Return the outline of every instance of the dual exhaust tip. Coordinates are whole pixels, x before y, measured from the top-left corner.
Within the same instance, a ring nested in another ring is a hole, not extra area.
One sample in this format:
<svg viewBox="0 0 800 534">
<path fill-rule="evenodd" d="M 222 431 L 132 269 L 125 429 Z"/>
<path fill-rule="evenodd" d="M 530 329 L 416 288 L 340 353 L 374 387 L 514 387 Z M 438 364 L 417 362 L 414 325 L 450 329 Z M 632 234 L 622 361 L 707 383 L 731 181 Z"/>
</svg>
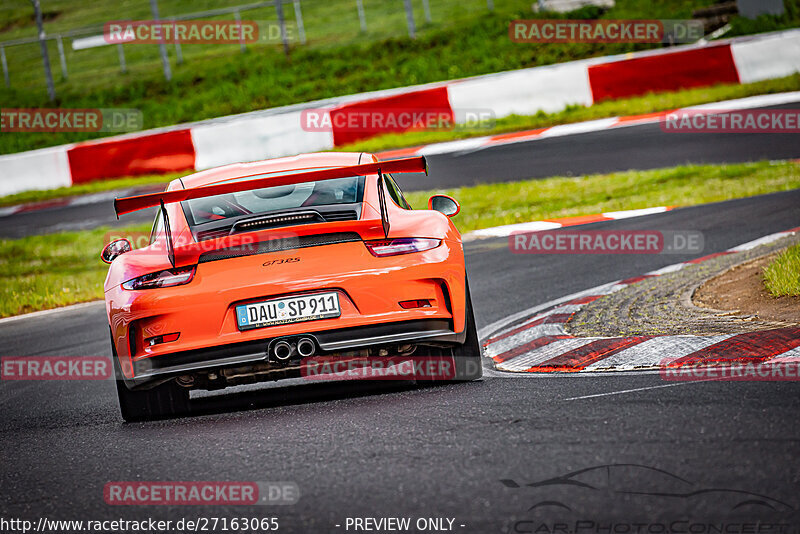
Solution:
<svg viewBox="0 0 800 534">
<path fill-rule="evenodd" d="M 284 339 L 279 340 L 272 346 L 271 355 L 274 359 L 281 362 L 285 362 L 290 359 L 293 355 L 297 354 L 302 358 L 313 356 L 316 352 L 316 344 L 313 339 L 306 337 L 302 337 L 294 343 Z"/>
</svg>

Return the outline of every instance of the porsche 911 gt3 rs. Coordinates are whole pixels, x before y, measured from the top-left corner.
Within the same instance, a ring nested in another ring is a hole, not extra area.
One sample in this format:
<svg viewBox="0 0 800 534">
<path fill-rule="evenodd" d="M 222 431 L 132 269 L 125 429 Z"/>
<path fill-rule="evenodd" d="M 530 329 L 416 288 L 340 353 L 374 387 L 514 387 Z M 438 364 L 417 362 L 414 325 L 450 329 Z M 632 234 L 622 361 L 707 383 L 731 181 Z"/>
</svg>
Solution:
<svg viewBox="0 0 800 534">
<path fill-rule="evenodd" d="M 442 194 L 431 197 L 427 210 L 412 210 L 392 174 L 427 171 L 424 157 L 379 162 L 375 156 L 361 153 L 326 153 L 224 166 L 172 181 L 164 192 L 114 200 L 118 215 L 150 207 L 159 207 L 148 246 L 133 250 L 127 239 L 108 243 L 101 256 L 110 266 L 104 288 L 121 412 L 127 421 L 187 413 L 190 389 L 218 389 L 243 383 L 298 376 L 302 363 L 312 357 L 452 357 L 455 380 L 472 380 L 481 377 L 481 355 L 468 288 L 461 237 L 451 219 L 461 209 L 456 201 Z"/>
</svg>

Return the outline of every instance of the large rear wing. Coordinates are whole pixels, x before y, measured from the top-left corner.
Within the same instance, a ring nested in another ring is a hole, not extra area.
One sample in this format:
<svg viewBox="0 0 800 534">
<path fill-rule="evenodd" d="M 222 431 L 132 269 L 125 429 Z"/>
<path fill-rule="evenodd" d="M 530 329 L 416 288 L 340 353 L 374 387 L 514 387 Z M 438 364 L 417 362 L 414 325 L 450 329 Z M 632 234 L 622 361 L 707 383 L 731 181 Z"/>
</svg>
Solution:
<svg viewBox="0 0 800 534">
<path fill-rule="evenodd" d="M 187 189 L 169 191 L 115 199 L 114 205 L 117 216 L 135 211 L 165 204 L 235 192 L 332 179 L 384 173 L 427 172 L 427 164 L 424 156 L 344 167 L 311 171 L 299 173 L 258 178 Z M 256 176 L 264 172 L 251 175 Z"/>
<path fill-rule="evenodd" d="M 114 204 L 117 216 L 146 208 L 160 206 L 164 223 L 168 258 L 173 267 L 176 267 L 176 251 L 173 242 L 165 204 L 178 202 L 236 192 L 340 178 L 377 174 L 379 178 L 378 190 L 380 213 L 384 237 L 388 237 L 390 224 L 388 218 L 383 181 L 383 173 L 427 172 L 427 164 L 424 156 L 382 162 L 304 172 L 300 173 L 257 178 L 188 189 L 177 190 L 115 199 Z M 264 173 L 257 173 L 249 176 L 257 176 Z"/>
</svg>

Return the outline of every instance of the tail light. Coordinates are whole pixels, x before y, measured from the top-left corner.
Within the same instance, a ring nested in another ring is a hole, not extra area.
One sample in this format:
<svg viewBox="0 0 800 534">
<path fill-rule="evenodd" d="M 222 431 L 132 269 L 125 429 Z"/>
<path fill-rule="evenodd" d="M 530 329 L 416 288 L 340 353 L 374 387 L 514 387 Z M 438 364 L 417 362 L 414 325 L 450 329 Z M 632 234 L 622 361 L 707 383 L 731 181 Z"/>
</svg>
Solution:
<svg viewBox="0 0 800 534">
<path fill-rule="evenodd" d="M 127 290 L 135 290 L 160 288 L 177 286 L 187 284 L 192 281 L 196 270 L 196 266 L 185 267 L 165 270 L 141 276 L 123 283 L 122 287 Z"/>
<path fill-rule="evenodd" d="M 399 255 L 430 250 L 437 247 L 441 244 L 441 240 L 437 239 L 421 238 L 402 238 L 395 239 L 368 241 L 364 242 L 371 254 L 377 257 L 383 257 Z"/>
<path fill-rule="evenodd" d="M 404 309 L 408 309 L 423 308 L 431 307 L 430 301 L 426 299 L 421 299 L 417 300 L 402 301 L 398 304 Z"/>
</svg>

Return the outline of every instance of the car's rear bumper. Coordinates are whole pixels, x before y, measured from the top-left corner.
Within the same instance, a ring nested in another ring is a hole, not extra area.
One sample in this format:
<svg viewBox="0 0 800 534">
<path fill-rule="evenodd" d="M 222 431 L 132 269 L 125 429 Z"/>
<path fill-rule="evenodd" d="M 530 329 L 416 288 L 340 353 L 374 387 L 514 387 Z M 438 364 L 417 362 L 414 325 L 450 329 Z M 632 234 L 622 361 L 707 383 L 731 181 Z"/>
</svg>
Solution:
<svg viewBox="0 0 800 534">
<path fill-rule="evenodd" d="M 134 362 L 134 378 L 125 380 L 128 387 L 134 389 L 146 388 L 176 376 L 204 371 L 208 371 L 258 362 L 266 362 L 268 358 L 267 348 L 272 338 L 156 356 Z M 453 322 L 448 320 L 430 319 L 332 330 L 302 335 L 313 338 L 323 353 L 402 343 L 464 343 L 466 331 L 453 332 Z"/>
<path fill-rule="evenodd" d="M 396 257 L 374 258 L 361 242 L 315 247 L 290 252 L 293 263 L 278 265 L 273 261 L 288 258 L 284 253 L 254 255 L 201 264 L 192 282 L 183 286 L 128 292 L 117 286 L 106 291 L 106 299 L 113 339 L 125 381 L 151 380 L 152 376 L 142 374 L 182 365 L 176 355 L 200 354 L 199 361 L 236 357 L 257 359 L 264 356 L 269 340 L 289 336 L 312 335 L 322 351 L 344 350 L 352 347 L 394 343 L 441 336 L 444 340 L 465 328 L 465 271 L 460 243 L 444 241 L 441 246 L 427 251 Z M 341 317 L 239 331 L 236 322 L 236 306 L 285 296 L 314 294 L 321 292 L 337 292 L 341 306 Z M 446 322 L 451 326 L 423 335 L 413 329 L 408 333 L 392 329 L 392 325 L 418 322 Z M 428 307 L 404 309 L 399 301 L 426 299 Z M 178 336 L 169 342 L 153 342 L 154 338 L 170 334 Z M 230 347 L 244 347 L 241 352 L 230 354 Z"/>
</svg>

